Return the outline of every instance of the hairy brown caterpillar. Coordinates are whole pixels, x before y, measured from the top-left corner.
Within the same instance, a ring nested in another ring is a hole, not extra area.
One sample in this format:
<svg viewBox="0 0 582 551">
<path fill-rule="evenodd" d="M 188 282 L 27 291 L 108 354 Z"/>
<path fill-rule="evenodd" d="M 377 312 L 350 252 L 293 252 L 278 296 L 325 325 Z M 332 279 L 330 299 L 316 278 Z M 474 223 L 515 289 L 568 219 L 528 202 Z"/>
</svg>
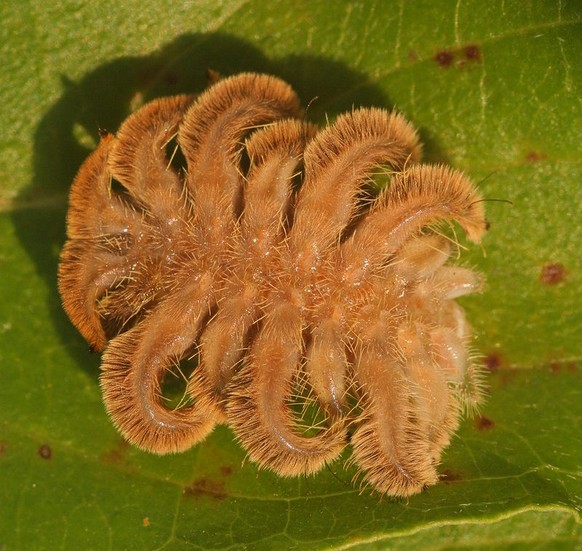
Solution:
<svg viewBox="0 0 582 551">
<path fill-rule="evenodd" d="M 154 100 L 127 119 L 115 136 L 107 134 L 81 168 L 71 188 L 67 240 L 60 261 L 59 284 L 65 310 L 93 348 L 104 351 L 100 380 L 106 409 L 125 438 L 138 447 L 157 453 L 180 452 L 203 440 L 217 423 L 228 423 L 252 460 L 286 477 L 314 473 L 339 456 L 351 435 L 352 457 L 366 482 L 380 492 L 395 496 L 411 495 L 438 481 L 437 466 L 462 413 L 480 400 L 479 370 L 469 351 L 470 328 L 455 298 L 479 290 L 482 279 L 469 269 L 447 265 L 456 247 L 435 229 L 439 223 L 456 221 L 475 243 L 486 230 L 482 198 L 466 176 L 445 166 L 419 164 L 421 149 L 416 131 L 401 115 L 378 109 L 355 109 L 322 130 L 304 121 L 298 98 L 288 85 L 275 77 L 247 73 L 218 81 L 199 97 L 179 96 Z M 199 362 L 188 378 L 188 404 L 169 408 L 162 395 L 163 378 L 183 360 L 197 355 Z M 370 179 L 380 169 L 391 174 L 389 182 L 375 197 L 370 193 Z M 174 139 L 186 163 L 178 170 L 166 150 Z"/>
</svg>

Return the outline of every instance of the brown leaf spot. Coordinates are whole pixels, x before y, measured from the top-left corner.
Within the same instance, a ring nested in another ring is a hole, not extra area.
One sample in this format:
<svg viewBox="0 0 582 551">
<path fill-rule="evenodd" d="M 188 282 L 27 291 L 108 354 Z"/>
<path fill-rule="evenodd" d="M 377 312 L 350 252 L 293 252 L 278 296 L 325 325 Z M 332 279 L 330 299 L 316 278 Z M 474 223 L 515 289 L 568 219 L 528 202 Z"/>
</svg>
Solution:
<svg viewBox="0 0 582 551">
<path fill-rule="evenodd" d="M 6 452 L 7 446 L 8 445 L 4 442 L 0 442 L 0 455 L 2 455 Z"/>
<path fill-rule="evenodd" d="M 115 447 L 103 453 L 100 458 L 101 462 L 108 464 L 121 464 L 126 460 L 125 456 L 128 449 L 130 445 L 124 440 L 120 439 Z"/>
<path fill-rule="evenodd" d="M 563 264 L 559 263 L 548 263 L 542 267 L 540 278 L 540 283 L 547 285 L 555 285 L 563 281 L 566 274 L 566 270 Z"/>
<path fill-rule="evenodd" d="M 461 49 L 451 51 L 446 49 L 438 51 L 433 58 L 439 66 L 447 68 L 453 66 L 458 69 L 467 69 L 471 65 L 481 61 L 481 51 L 480 47 L 474 44 L 470 44 Z"/>
<path fill-rule="evenodd" d="M 565 370 L 570 373 L 577 373 L 577 366 L 575 362 L 569 362 L 565 363 L 555 360 L 550 363 L 549 367 L 551 374 L 557 374 Z"/>
<path fill-rule="evenodd" d="M 142 521 L 142 526 L 144 527 L 148 527 L 150 526 L 150 522 L 148 517 L 144 517 Z"/>
<path fill-rule="evenodd" d="M 233 470 L 232 466 L 226 465 L 224 465 L 220 467 L 220 471 L 222 475 L 226 477 L 231 475 L 233 471 Z"/>
<path fill-rule="evenodd" d="M 446 484 L 450 484 L 461 481 L 463 478 L 461 473 L 454 471 L 450 469 L 445 469 L 440 476 L 441 481 Z"/>
<path fill-rule="evenodd" d="M 225 489 L 224 483 L 216 481 L 204 477 L 196 480 L 190 485 L 185 488 L 183 493 L 187 496 L 196 498 L 205 496 L 220 500 L 226 499 L 228 495 Z"/>
<path fill-rule="evenodd" d="M 545 153 L 541 152 L 533 151 L 529 151 L 526 156 L 526 160 L 530 163 L 536 163 L 543 160 L 547 159 L 547 155 Z"/>
<path fill-rule="evenodd" d="M 465 59 L 472 62 L 477 62 L 481 60 L 481 51 L 479 46 L 473 44 L 465 47 L 464 52 Z"/>
<path fill-rule="evenodd" d="M 434 58 L 437 63 L 442 67 L 449 67 L 453 64 L 454 57 L 451 51 L 446 50 L 442 50 L 436 53 Z"/>
<path fill-rule="evenodd" d="M 43 459 L 47 460 L 51 459 L 52 455 L 52 451 L 49 445 L 48 444 L 44 444 L 39 447 L 38 452 L 39 457 Z"/>
<path fill-rule="evenodd" d="M 486 368 L 492 371 L 496 371 L 500 369 L 502 365 L 502 359 L 500 354 L 496 352 L 493 352 L 486 355 L 483 361 Z"/>
<path fill-rule="evenodd" d="M 495 426 L 495 422 L 492 420 L 484 416 L 480 416 L 475 419 L 475 426 L 478 430 L 483 431 L 487 431 L 493 429 Z"/>
<path fill-rule="evenodd" d="M 408 53 L 408 59 L 413 62 L 418 61 L 418 53 L 414 50 L 410 50 Z"/>
</svg>

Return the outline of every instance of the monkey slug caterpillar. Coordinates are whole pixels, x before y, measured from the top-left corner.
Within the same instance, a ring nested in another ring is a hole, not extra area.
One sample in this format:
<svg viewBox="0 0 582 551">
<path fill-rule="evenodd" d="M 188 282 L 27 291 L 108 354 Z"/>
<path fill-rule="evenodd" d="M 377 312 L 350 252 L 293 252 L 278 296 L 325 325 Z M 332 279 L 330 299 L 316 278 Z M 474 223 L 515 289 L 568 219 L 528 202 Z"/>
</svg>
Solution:
<svg viewBox="0 0 582 551">
<path fill-rule="evenodd" d="M 447 264 L 457 247 L 437 230 L 439 223 L 457 222 L 471 241 L 478 242 L 486 228 L 482 198 L 468 178 L 446 166 L 420 164 L 421 148 L 416 130 L 399 114 L 379 109 L 353 109 L 322 129 L 305 122 L 297 96 L 285 82 L 270 76 L 246 73 L 218 81 L 199 97 L 179 96 L 154 100 L 129 117 L 115 135 L 106 135 L 78 172 L 71 190 L 66 242 L 60 258 L 59 285 L 65 310 L 94 350 L 104 350 L 100 382 L 106 409 L 124 438 L 138 447 L 159 454 L 184 451 L 204 439 L 217 423 L 228 423 L 251 460 L 285 477 L 314 473 L 338 457 L 348 443 L 364 484 L 391 496 L 408 496 L 436 482 L 439 459 L 464 413 L 480 400 L 479 370 L 469 351 L 470 328 L 455 298 L 479 290 L 483 281 L 471 270 Z M 196 365 L 188 377 L 185 403 L 171 408 L 163 397 L 163 378 L 188 359 Z M 370 183 L 379 170 L 390 176 L 387 186 L 373 195 Z"/>
</svg>

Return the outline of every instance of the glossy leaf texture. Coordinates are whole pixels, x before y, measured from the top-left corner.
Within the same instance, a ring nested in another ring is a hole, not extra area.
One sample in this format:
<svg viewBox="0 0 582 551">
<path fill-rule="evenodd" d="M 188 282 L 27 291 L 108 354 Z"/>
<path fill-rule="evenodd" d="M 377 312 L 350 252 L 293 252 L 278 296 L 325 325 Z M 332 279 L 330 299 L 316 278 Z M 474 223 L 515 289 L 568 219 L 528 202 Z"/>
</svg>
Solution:
<svg viewBox="0 0 582 551">
<path fill-rule="evenodd" d="M 4 2 L 0 8 L 0 124 L 0 488 L 0 549 L 385 549 L 531 549 L 582 549 L 581 386 L 582 340 L 582 228 L 579 212 L 582 202 L 582 11 L 578 2 L 386 1 L 237 1 L 155 2 L 151 0 L 89 3 L 66 0 L 54 4 L 33 0 L 26 3 Z M 487 274 L 484 293 L 463 300 L 477 336 L 475 344 L 489 370 L 489 397 L 479 416 L 466 422 L 443 458 L 442 483 L 406 501 L 384 499 L 353 487 L 340 462 L 315 477 L 284 481 L 247 463 L 228 429 L 220 428 L 205 443 L 182 455 L 155 457 L 124 445 L 105 414 L 98 385 L 99 363 L 63 313 L 56 288 L 56 266 L 63 241 L 68 188 L 80 164 L 95 145 L 101 128 L 114 131 L 131 111 L 156 96 L 204 90 L 208 68 L 227 75 L 246 70 L 274 73 L 290 82 L 308 106 L 307 118 L 320 123 L 360 104 L 399 109 L 419 128 L 429 162 L 444 162 L 466 172 L 482 190 L 491 227 L 481 249 L 468 246 L 460 261 Z"/>
</svg>

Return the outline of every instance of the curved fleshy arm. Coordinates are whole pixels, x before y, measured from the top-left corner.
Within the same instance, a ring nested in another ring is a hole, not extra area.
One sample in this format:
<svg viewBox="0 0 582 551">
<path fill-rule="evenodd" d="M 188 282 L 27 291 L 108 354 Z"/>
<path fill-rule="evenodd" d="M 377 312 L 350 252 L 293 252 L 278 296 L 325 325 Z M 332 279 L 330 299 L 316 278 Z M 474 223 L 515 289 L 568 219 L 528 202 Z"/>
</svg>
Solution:
<svg viewBox="0 0 582 551">
<path fill-rule="evenodd" d="M 67 242 L 61 254 L 59 266 L 59 289 L 65 310 L 73 322 L 94 349 L 101 351 L 108 339 L 99 306 L 99 302 L 107 292 L 114 289 L 129 278 L 132 269 L 126 258 L 127 251 L 130 246 L 129 234 L 142 223 L 131 206 L 122 197 L 111 193 L 111 178 L 107 168 L 108 157 L 114 140 L 113 135 L 105 135 L 98 147 L 83 164 L 72 186 L 67 221 Z"/>
<path fill-rule="evenodd" d="M 420 157 L 421 149 L 416 131 L 411 124 L 398 114 L 370 108 L 356 110 L 338 117 L 334 124 L 320 131 L 304 152 L 305 180 L 299 192 L 290 240 L 291 255 L 295 257 L 300 270 L 308 274 L 321 263 L 327 249 L 336 245 L 341 235 L 356 213 L 358 196 L 362 191 L 362 186 L 369 178 L 371 170 L 383 163 L 399 171 L 409 162 L 416 162 Z"/>
<path fill-rule="evenodd" d="M 314 436 L 298 434 L 299 420 L 291 407 L 294 380 L 300 375 L 302 348 L 302 323 L 299 309 L 288 302 L 282 302 L 270 308 L 263 322 L 262 329 L 254 342 L 247 362 L 233 380 L 228 389 L 227 415 L 231 427 L 252 461 L 283 476 L 292 476 L 314 473 L 336 458 L 345 446 L 345 430 L 341 421 L 332 419 L 329 427 L 318 430 Z"/>
<path fill-rule="evenodd" d="M 178 140 L 188 164 L 187 184 L 192 206 L 195 210 L 197 239 L 206 250 L 224 249 L 224 244 L 228 242 L 241 208 L 240 204 L 243 182 L 240 163 L 244 139 L 252 130 L 280 119 L 301 115 L 298 98 L 289 85 L 272 76 L 244 73 L 220 81 L 200 96 L 187 112 L 180 128 Z"/>
<path fill-rule="evenodd" d="M 487 228 L 481 195 L 470 181 L 460 172 L 441 165 L 415 165 L 395 175 L 388 186 L 380 195 L 366 217 L 357 227 L 355 232 L 341 247 L 346 279 L 360 280 L 364 273 L 372 273 L 384 266 L 390 257 L 425 226 L 444 221 L 457 221 L 465 231 L 470 240 L 478 242 Z"/>
<path fill-rule="evenodd" d="M 64 308 L 72 321 L 95 351 L 102 350 L 111 336 L 115 335 L 123 324 L 135 314 L 132 303 L 122 304 L 115 291 L 120 286 L 124 285 L 131 276 L 132 266 L 123 258 L 103 249 L 96 240 L 70 240 L 65 245 L 60 255 L 59 274 L 59 288 Z M 116 297 L 119 304 L 113 307 L 110 301 Z M 109 300 L 109 306 L 103 306 Z"/>
<path fill-rule="evenodd" d="M 183 451 L 205 438 L 216 424 L 217 412 L 213 399 L 198 400 L 192 405 L 171 410 L 164 404 L 161 387 L 165 375 L 178 362 L 190 353 L 196 342 L 208 305 L 213 282 L 207 274 L 183 283 L 179 292 L 169 297 L 158 305 L 157 309 L 138 325 L 112 340 L 104 353 L 100 380 L 105 406 L 115 425 L 129 442 L 145 450 L 161 454 Z"/>
<path fill-rule="evenodd" d="M 389 282 L 397 282 L 398 290 L 394 293 L 402 297 L 410 317 L 415 322 L 415 328 L 402 332 L 410 337 L 401 341 L 406 358 L 418 354 L 409 348 L 410 344 L 416 342 L 414 349 L 423 348 L 432 360 L 427 365 L 427 369 L 440 371 L 451 391 L 450 399 L 451 409 L 450 433 L 461 410 L 472 414 L 482 400 L 484 392 L 481 367 L 470 351 L 471 329 L 463 310 L 453 299 L 480 291 L 484 285 L 482 276 L 470 269 L 445 264 L 452 251 L 451 243 L 443 235 L 429 234 L 413 237 L 398 251 L 398 261 L 387 266 L 384 276 Z M 419 340 L 424 341 L 421 348 Z"/>
<path fill-rule="evenodd" d="M 408 321 L 402 324 L 398 329 L 397 340 L 399 354 L 404 360 L 406 377 L 410 380 L 410 390 L 415 398 L 415 414 L 417 418 L 418 430 L 424 434 L 429 445 L 429 451 L 434 462 L 438 464 L 442 450 L 449 444 L 451 436 L 458 426 L 460 413 L 459 405 L 450 390 L 446 374 L 438 365 L 432 353 L 429 332 L 422 324 Z"/>
<path fill-rule="evenodd" d="M 345 400 L 348 362 L 346 351 L 345 329 L 342 323 L 342 311 L 338 304 L 333 310 L 329 311 L 328 316 L 315 322 L 310 334 L 310 341 L 305 360 L 305 370 L 309 378 L 309 382 L 315 394 L 323 407 L 330 416 L 339 417 L 343 415 L 343 408 Z"/>
<path fill-rule="evenodd" d="M 363 472 L 363 481 L 372 485 L 377 491 L 394 496 L 407 496 L 418 492 L 437 481 L 436 465 L 433 456 L 428 432 L 425 408 L 430 407 L 423 396 L 419 396 L 420 382 L 409 375 L 409 370 L 397 346 L 394 313 L 378 306 L 369 308 L 359 321 L 358 336 L 355 346 L 354 374 L 360 400 L 360 412 L 354 421 L 356 428 L 351 440 L 353 448 L 353 460 Z"/>
<path fill-rule="evenodd" d="M 166 147 L 176 136 L 185 113 L 192 102 L 194 97 L 182 95 L 153 100 L 130 116 L 122 125 L 116 134 L 108 162 L 109 169 L 112 177 L 122 185 L 127 193 L 144 211 L 153 217 L 160 233 L 171 233 L 172 225 L 188 212 L 183 211 L 184 203 L 182 198 L 184 185 L 180 175 L 172 168 L 168 154 L 172 156 L 173 152 L 166 152 Z"/>
</svg>

